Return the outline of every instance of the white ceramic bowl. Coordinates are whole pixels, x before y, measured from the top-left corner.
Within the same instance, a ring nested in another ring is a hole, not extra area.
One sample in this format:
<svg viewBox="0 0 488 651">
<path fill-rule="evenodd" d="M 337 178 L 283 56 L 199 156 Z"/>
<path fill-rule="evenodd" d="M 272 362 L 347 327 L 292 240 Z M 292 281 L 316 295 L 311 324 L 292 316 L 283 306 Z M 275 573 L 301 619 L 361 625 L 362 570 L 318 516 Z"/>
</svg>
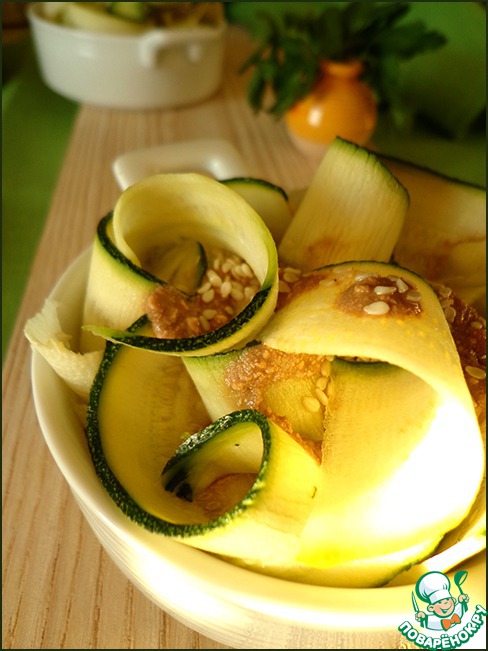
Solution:
<svg viewBox="0 0 488 651">
<path fill-rule="evenodd" d="M 28 14 L 41 73 L 47 86 L 67 98 L 83 103 L 115 108 L 134 109 L 150 109 L 174 107 L 199 102 L 211 96 L 221 84 L 226 29 L 225 21 L 217 27 L 203 26 L 176 29 L 156 28 L 138 35 L 125 35 L 91 32 L 54 23 L 44 17 L 44 5 L 60 3 L 32 3 L 28 10 Z"/>
<path fill-rule="evenodd" d="M 94 532 L 107 552 L 125 575 L 152 600 L 171 615 L 200 633 L 235 648 L 261 649 L 280 648 L 405 648 L 409 644 L 397 629 L 406 620 L 416 627 L 411 597 L 413 585 L 367 589 L 347 589 L 303 585 L 261 575 L 233 566 L 206 553 L 147 531 L 125 517 L 106 492 L 95 473 L 82 428 L 73 408 L 70 395 L 63 383 L 39 354 L 33 353 L 32 380 L 36 410 L 46 443 Z M 64 274 L 50 296 L 61 303 L 60 320 L 65 332 L 77 333 L 80 324 L 90 251 L 86 251 Z M 485 604 L 485 566 L 483 558 L 478 557 L 462 566 L 470 575 L 464 587 L 470 596 L 470 604 Z M 464 644 L 462 648 L 480 648 L 481 631 Z"/>
</svg>

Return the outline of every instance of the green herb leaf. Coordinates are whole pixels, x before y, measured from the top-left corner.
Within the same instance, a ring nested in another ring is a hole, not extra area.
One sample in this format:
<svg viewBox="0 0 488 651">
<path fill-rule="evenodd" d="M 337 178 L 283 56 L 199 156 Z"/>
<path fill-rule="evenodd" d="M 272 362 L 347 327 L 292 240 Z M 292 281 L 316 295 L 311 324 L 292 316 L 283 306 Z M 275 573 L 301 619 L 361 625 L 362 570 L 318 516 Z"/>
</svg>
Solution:
<svg viewBox="0 0 488 651">
<path fill-rule="evenodd" d="M 262 21 L 260 31 L 261 41 L 257 48 L 240 68 L 240 72 L 254 69 L 249 81 L 248 96 L 249 102 L 255 111 L 265 110 L 279 118 L 299 100 L 308 94 L 321 75 L 321 62 L 328 59 L 337 60 L 360 59 L 365 65 L 364 80 L 375 91 L 379 104 L 384 108 L 390 107 L 398 117 L 401 113 L 401 99 L 398 94 L 398 78 L 400 62 L 426 52 L 438 49 L 446 43 L 446 38 L 437 31 L 428 30 L 422 22 L 403 23 L 410 9 L 409 4 L 404 2 L 387 3 L 365 2 L 350 2 L 341 7 L 327 6 L 320 11 L 304 15 L 289 13 L 283 15 L 280 20 L 265 12 L 259 14 Z M 271 103 L 267 102 L 270 93 L 272 97 Z"/>
</svg>

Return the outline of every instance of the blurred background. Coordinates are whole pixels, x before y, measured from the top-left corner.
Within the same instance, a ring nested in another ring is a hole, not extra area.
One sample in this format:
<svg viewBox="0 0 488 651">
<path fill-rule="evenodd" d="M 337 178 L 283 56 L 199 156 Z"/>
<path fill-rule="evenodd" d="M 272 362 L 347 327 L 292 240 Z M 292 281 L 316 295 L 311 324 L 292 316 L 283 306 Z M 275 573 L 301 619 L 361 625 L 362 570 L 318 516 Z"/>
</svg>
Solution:
<svg viewBox="0 0 488 651">
<path fill-rule="evenodd" d="M 48 210 L 79 105 L 50 90 L 42 80 L 26 15 L 27 2 L 2 2 L 2 250 L 2 270 L 4 278 L 9 277 L 2 293 L 3 321 L 2 351 L 5 351 L 29 270 L 27 262 L 33 258 Z M 422 20 L 428 28 L 440 31 L 448 40 L 442 48 L 416 57 L 402 65 L 400 82 L 406 97 L 415 108 L 415 119 L 402 131 L 397 129 L 386 115 L 380 114 L 373 141 L 376 149 L 386 154 L 397 156 L 475 185 L 486 187 L 486 2 L 411 2 L 408 20 Z M 326 6 L 351 4 L 342 2 L 224 2 L 226 21 L 247 31 L 256 45 L 264 31 L 263 11 L 281 20 L 285 14 L 307 15 L 317 13 Z"/>
</svg>

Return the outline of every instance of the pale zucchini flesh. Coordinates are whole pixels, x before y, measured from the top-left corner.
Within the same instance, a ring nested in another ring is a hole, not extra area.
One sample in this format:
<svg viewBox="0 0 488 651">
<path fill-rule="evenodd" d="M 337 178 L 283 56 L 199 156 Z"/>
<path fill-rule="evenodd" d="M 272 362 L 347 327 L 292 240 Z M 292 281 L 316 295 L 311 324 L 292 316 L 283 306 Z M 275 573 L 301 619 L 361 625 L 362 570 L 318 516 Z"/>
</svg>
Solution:
<svg viewBox="0 0 488 651">
<path fill-rule="evenodd" d="M 338 138 L 328 149 L 301 201 L 296 212 L 279 245 L 280 262 L 304 270 L 309 270 L 330 264 L 359 259 L 366 260 L 389 261 L 403 226 L 409 203 L 407 191 L 379 160 L 376 156 L 353 144 Z"/>
<path fill-rule="evenodd" d="M 160 174 L 135 184 L 123 192 L 115 207 L 108 237 L 99 237 L 95 247 L 90 271 L 84 327 L 85 331 L 103 338 L 167 354 L 207 354 L 236 347 L 251 340 L 273 313 L 278 294 L 278 268 L 276 247 L 269 231 L 260 217 L 242 197 L 221 183 L 199 174 Z M 164 281 L 142 269 L 143 261 L 156 250 L 166 252 L 177 243 L 186 240 L 196 241 L 204 248 L 219 247 L 237 254 L 251 267 L 260 284 L 259 290 L 247 306 L 224 326 L 195 337 L 167 339 L 125 332 L 130 324 L 146 312 L 145 302 L 151 292 Z"/>
<path fill-rule="evenodd" d="M 126 329 L 145 313 L 144 302 L 161 282 L 157 277 L 147 272 L 120 253 L 113 241 L 113 213 L 110 213 L 100 220 L 92 249 L 83 314 L 83 324 L 106 324 L 110 327 Z M 84 328 L 81 338 L 81 350 L 103 349 L 105 342 Z"/>
<path fill-rule="evenodd" d="M 288 202 L 288 197 L 284 190 L 280 187 L 263 180 L 250 177 L 235 177 L 237 178 L 227 179 L 222 181 L 226 186 L 231 188 L 235 191 L 247 201 L 261 217 L 271 232 L 276 244 L 278 245 L 290 223 L 291 219 L 291 211 Z"/>
<path fill-rule="evenodd" d="M 280 562 L 276 563 L 271 562 L 259 564 L 242 559 L 236 560 L 237 564 L 255 571 L 280 578 L 307 584 L 346 588 L 373 588 L 388 585 L 398 576 L 409 571 L 412 567 L 416 566 L 418 560 L 426 557 L 434 551 L 439 543 L 439 537 L 435 538 L 400 551 L 365 559 L 360 558 L 328 567 L 320 567 L 296 561 L 289 563 Z"/>
<path fill-rule="evenodd" d="M 181 292 L 190 295 L 196 292 L 201 285 L 203 277 L 207 269 L 207 261 L 205 249 L 200 243 L 192 238 L 184 238 L 171 244 L 170 248 L 163 252 L 157 249 L 150 252 L 149 258 L 143 266 L 150 269 L 152 274 Z"/>
<path fill-rule="evenodd" d="M 456 180 L 393 158 L 382 157 L 383 162 L 400 181 L 409 189 L 410 204 L 403 228 L 393 253 L 394 260 L 399 264 L 410 269 L 430 281 L 439 282 L 450 288 L 467 303 L 475 306 L 482 315 L 486 312 L 486 189 Z"/>
<path fill-rule="evenodd" d="M 87 437 L 97 473 L 109 493 L 126 515 L 151 531 L 177 538 L 188 544 L 220 554 L 248 555 L 257 561 L 264 553 L 277 558 L 291 558 L 297 549 L 298 535 L 310 510 L 318 476 L 318 463 L 299 444 L 257 411 L 246 410 L 229 415 L 200 430 L 178 447 L 189 431 L 197 431 L 200 423 L 207 418 L 205 409 L 180 359 L 110 343 L 92 389 L 88 414 Z M 245 498 L 220 517 L 209 521 L 197 503 L 177 498 L 165 487 L 168 483 L 175 488 L 179 485 L 178 477 L 196 478 L 194 488 L 205 486 L 221 472 L 256 472 L 256 479 Z M 217 453 L 222 442 L 237 450 L 242 442 L 242 454 L 237 453 L 229 460 Z M 190 464 L 194 473 L 177 473 Z M 161 469 L 166 466 L 167 470 L 161 481 Z M 197 470 L 200 456 L 205 463 Z M 136 323 L 133 328 L 138 330 L 142 324 Z"/>
<path fill-rule="evenodd" d="M 58 20 L 64 24 L 71 27 L 92 32 L 100 32 L 110 34 L 138 34 L 148 29 L 148 25 L 141 22 L 136 22 L 106 11 L 105 3 L 93 2 L 65 2 L 63 8 L 58 15 Z M 120 5 L 127 3 L 114 3 Z"/>
<path fill-rule="evenodd" d="M 314 397 L 314 392 L 317 382 L 324 381 L 323 367 L 328 365 L 327 361 L 317 357 L 304 355 L 299 361 L 294 355 L 289 356 L 290 362 L 285 371 L 286 354 L 265 347 L 256 341 L 243 348 L 235 351 L 213 355 L 184 357 L 185 366 L 201 396 L 211 418 L 216 419 L 238 409 L 253 408 L 286 419 L 294 432 L 301 436 L 304 440 L 321 441 L 323 437 L 323 416 Z M 261 388 L 256 378 L 246 376 L 249 369 L 264 363 L 270 368 L 275 368 L 276 372 L 268 375 L 266 386 Z M 304 404 L 310 398 L 315 409 L 305 409 Z M 301 362 L 301 369 L 297 368 L 297 361 Z M 270 355 L 274 358 L 278 355 L 278 359 L 270 359 Z M 210 383 L 212 390 L 207 390 Z M 232 377 L 238 378 L 233 382 Z"/>
<path fill-rule="evenodd" d="M 392 380 L 379 381 L 376 362 L 352 364 L 346 374 L 336 361 L 329 388 L 329 407 L 326 413 L 322 451 L 323 482 L 319 488 L 314 508 L 304 530 L 299 561 L 312 566 L 324 568 L 351 561 L 358 555 L 358 545 L 363 544 L 362 557 L 398 550 L 404 544 L 431 540 L 439 532 L 445 533 L 459 524 L 469 511 L 482 480 L 484 467 L 484 452 L 478 424 L 457 352 L 441 307 L 431 287 L 418 276 L 397 266 L 371 262 L 355 262 L 329 267 L 317 272 L 320 280 L 295 296 L 282 306 L 262 332 L 261 339 L 266 345 L 292 353 L 320 353 L 348 358 L 379 360 L 395 370 L 398 383 L 397 401 L 388 399 Z M 380 284 L 388 277 L 399 278 L 413 288 L 422 310 L 415 314 L 371 314 L 361 310 L 348 310 L 340 300 L 369 276 Z M 444 486 L 446 502 L 430 504 L 419 474 L 434 484 Z M 347 435 L 353 433 L 366 448 L 355 458 L 356 468 L 348 459 L 347 451 L 354 453 L 353 440 L 347 445 Z M 395 451 L 404 454 L 405 462 L 398 462 L 391 475 L 383 476 L 386 461 L 395 459 Z M 396 445 L 382 452 L 374 446 L 388 442 L 390 436 L 400 437 Z M 357 523 L 362 524 L 364 535 L 362 543 L 353 538 Z M 414 439 L 401 438 L 402 427 Z M 459 482 L 446 481 L 446 476 L 458 476 Z M 365 368 L 372 376 L 363 383 Z M 413 404 L 408 401 L 415 393 L 419 392 Z M 398 533 L 396 541 L 389 537 Z M 380 547 L 388 540 L 388 548 Z M 351 475 L 344 469 L 351 467 Z"/>
</svg>

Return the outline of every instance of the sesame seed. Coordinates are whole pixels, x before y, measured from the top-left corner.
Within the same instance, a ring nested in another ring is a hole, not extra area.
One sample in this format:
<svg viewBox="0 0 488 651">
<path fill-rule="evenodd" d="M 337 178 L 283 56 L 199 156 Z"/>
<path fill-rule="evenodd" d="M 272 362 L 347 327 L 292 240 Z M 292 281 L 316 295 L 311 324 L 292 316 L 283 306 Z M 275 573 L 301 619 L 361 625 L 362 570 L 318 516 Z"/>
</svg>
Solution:
<svg viewBox="0 0 488 651">
<path fill-rule="evenodd" d="M 208 270 L 207 275 L 209 281 L 212 286 L 217 287 L 221 286 L 222 282 L 222 281 L 221 277 L 213 270 L 212 269 Z"/>
<path fill-rule="evenodd" d="M 289 272 L 285 271 L 285 272 L 283 275 L 283 280 L 287 282 L 288 283 L 293 283 L 297 281 L 298 280 L 298 276 L 296 274 Z"/>
<path fill-rule="evenodd" d="M 235 315 L 234 314 L 234 311 L 232 307 L 230 306 L 226 306 L 225 308 L 224 306 L 224 311 L 231 316 Z"/>
<path fill-rule="evenodd" d="M 211 320 L 212 319 L 217 315 L 217 310 L 213 309 L 205 309 L 207 310 L 203 310 L 202 315 L 205 319 Z"/>
<path fill-rule="evenodd" d="M 402 279 L 401 278 L 397 278 L 395 282 L 399 292 L 402 293 L 406 292 L 409 288 L 409 287 L 406 282 Z"/>
<path fill-rule="evenodd" d="M 227 298 L 230 294 L 232 290 L 232 284 L 230 280 L 225 280 L 222 284 L 220 288 L 220 293 L 223 298 Z"/>
<path fill-rule="evenodd" d="M 453 323 L 454 320 L 456 316 L 456 310 L 451 306 L 447 306 L 444 310 L 444 314 L 446 319 L 449 323 Z"/>
<path fill-rule="evenodd" d="M 327 396 L 323 391 L 316 387 L 315 391 L 315 395 L 317 399 L 322 405 L 327 406 L 329 401 L 328 397 Z"/>
<path fill-rule="evenodd" d="M 251 278 L 255 277 L 253 272 L 247 263 L 243 262 L 240 267 L 241 273 L 244 277 Z"/>
<path fill-rule="evenodd" d="M 354 277 L 355 282 L 360 282 L 366 279 L 378 277 L 378 275 L 375 271 L 370 273 L 362 273 L 358 274 Z"/>
<path fill-rule="evenodd" d="M 483 323 L 480 321 L 473 321 L 470 323 L 470 327 L 471 327 L 478 330 L 483 328 Z"/>
<path fill-rule="evenodd" d="M 443 298 L 447 298 L 451 295 L 452 291 L 451 288 L 441 285 L 438 289 L 438 291 L 439 295 Z"/>
<path fill-rule="evenodd" d="M 481 380 L 486 378 L 486 374 L 485 370 L 482 369 L 477 367 L 467 365 L 465 368 L 466 373 L 472 377 L 476 379 L 480 379 Z"/>
<path fill-rule="evenodd" d="M 231 290 L 231 295 L 233 299 L 237 301 L 241 301 L 244 297 L 244 294 L 242 286 L 234 286 Z M 236 285 L 238 285 L 237 282 Z"/>
<path fill-rule="evenodd" d="M 447 307 L 453 304 L 453 300 L 448 298 L 441 300 L 440 303 L 443 308 Z"/>
<path fill-rule="evenodd" d="M 389 311 L 390 307 L 386 302 L 382 301 L 376 301 L 363 307 L 363 311 L 370 315 L 384 315 Z"/>
<path fill-rule="evenodd" d="M 316 387 L 321 390 L 324 391 L 328 383 L 329 378 L 325 376 L 322 376 L 318 378 L 316 382 Z"/>
<path fill-rule="evenodd" d="M 397 288 L 393 286 L 389 286 L 377 285 L 379 286 L 374 287 L 374 293 L 378 295 L 388 295 L 392 294 L 397 291 Z"/>
<path fill-rule="evenodd" d="M 409 290 L 405 297 L 408 301 L 413 302 L 419 302 L 422 298 L 422 297 L 421 293 L 417 290 Z"/>
<path fill-rule="evenodd" d="M 335 284 L 336 284 L 337 280 L 336 278 L 325 278 L 319 282 L 319 285 L 326 287 L 329 287 Z"/>
<path fill-rule="evenodd" d="M 215 296 L 215 291 L 212 287 L 202 294 L 202 300 L 204 303 L 208 303 L 212 302 Z"/>
<path fill-rule="evenodd" d="M 202 315 L 199 318 L 200 323 L 202 327 L 204 330 L 208 330 L 210 329 L 210 325 L 207 319 Z"/>
<path fill-rule="evenodd" d="M 247 300 L 251 300 L 254 296 L 256 292 L 256 291 L 253 287 L 249 286 L 246 286 L 244 289 L 244 295 Z"/>
<path fill-rule="evenodd" d="M 323 376 L 329 376 L 330 372 L 331 364 L 330 365 L 331 360 L 326 359 L 322 364 L 320 370 L 320 374 Z"/>
<path fill-rule="evenodd" d="M 291 291 L 289 285 L 285 282 L 281 280 L 279 282 L 279 292 L 286 293 L 290 292 Z"/>
<path fill-rule="evenodd" d="M 211 285 L 210 281 L 205 283 L 196 291 L 200 294 L 204 294 L 211 289 Z"/>
<path fill-rule="evenodd" d="M 305 409 L 310 412 L 314 413 L 319 411 L 321 406 L 320 401 L 315 398 L 310 396 L 306 396 L 302 399 L 302 403 Z"/>
</svg>

